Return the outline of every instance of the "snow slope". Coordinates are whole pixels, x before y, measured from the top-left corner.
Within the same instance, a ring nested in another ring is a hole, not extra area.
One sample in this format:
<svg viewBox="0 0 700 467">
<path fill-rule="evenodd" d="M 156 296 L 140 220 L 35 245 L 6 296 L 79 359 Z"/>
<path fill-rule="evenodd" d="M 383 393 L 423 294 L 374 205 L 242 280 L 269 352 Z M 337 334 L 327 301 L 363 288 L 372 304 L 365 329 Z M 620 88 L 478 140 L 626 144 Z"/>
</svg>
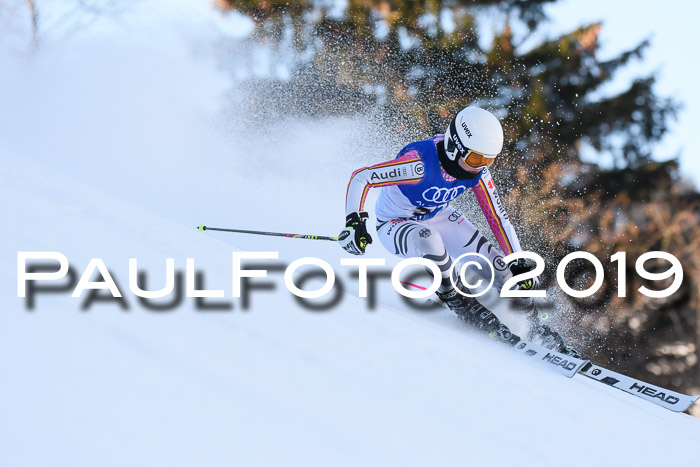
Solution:
<svg viewBox="0 0 700 467">
<path fill-rule="evenodd" d="M 238 130 L 231 114 L 221 118 L 222 94 L 236 92 L 205 51 L 211 44 L 211 25 L 219 21 L 206 8 L 183 3 L 181 13 L 157 21 L 169 40 L 158 44 L 145 39 L 155 20 L 147 7 L 134 13 L 127 29 L 102 27 L 83 38 L 51 43 L 28 65 L 5 54 L 0 103 L 0 227 L 4 233 L 0 256 L 0 466 L 247 465 L 581 465 L 622 463 L 696 465 L 700 423 L 687 415 L 673 413 L 581 376 L 570 380 L 525 360 L 466 329 L 448 311 L 416 312 L 403 307 L 385 281 L 376 310 L 355 295 L 357 283 L 339 263 L 343 251 L 331 243 L 196 231 L 197 224 L 334 235 L 342 225 L 344 192 L 348 174 L 364 162 L 383 158 L 397 147 L 368 122 L 357 119 L 270 122 L 267 128 Z M 283 263 L 308 255 L 328 260 L 347 288 L 341 303 L 327 312 L 302 309 L 283 287 L 280 273 L 270 273 L 275 292 L 255 292 L 251 309 L 244 312 L 231 296 L 231 251 L 279 251 Z M 33 312 L 17 294 L 17 251 L 61 251 L 79 276 L 91 258 L 102 258 L 117 281 L 129 307 L 126 311 L 113 302 L 95 302 L 87 311 L 68 293 L 38 295 Z M 171 311 L 155 312 L 142 307 L 128 290 L 128 258 L 134 257 L 149 275 L 151 288 L 162 287 L 165 258 L 175 258 L 176 270 L 184 270 L 186 258 L 194 258 L 210 289 L 224 289 L 231 311 L 200 311 L 190 298 Z M 376 244 L 369 253 L 395 264 Z"/>
</svg>

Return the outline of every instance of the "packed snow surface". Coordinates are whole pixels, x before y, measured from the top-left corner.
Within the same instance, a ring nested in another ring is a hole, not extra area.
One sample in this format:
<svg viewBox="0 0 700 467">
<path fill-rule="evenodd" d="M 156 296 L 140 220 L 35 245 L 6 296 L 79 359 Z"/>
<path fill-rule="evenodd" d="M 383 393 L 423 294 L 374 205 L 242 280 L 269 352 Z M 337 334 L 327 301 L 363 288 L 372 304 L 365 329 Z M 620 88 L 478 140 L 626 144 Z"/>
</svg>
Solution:
<svg viewBox="0 0 700 467">
<path fill-rule="evenodd" d="M 214 13 L 206 2 L 145 2 L 112 21 L 102 18 L 80 35 L 48 34 L 30 61 L 7 49 L 0 58 L 0 185 L 2 241 L 0 333 L 0 466 L 380 465 L 697 465 L 698 420 L 671 412 L 579 375 L 569 380 L 470 331 L 447 310 L 420 312 L 404 307 L 387 279 L 381 280 L 375 309 L 357 295 L 356 269 L 340 266 L 340 259 L 348 257 L 335 243 L 199 231 L 198 225 L 336 236 L 343 224 L 345 187 L 350 173 L 367 162 L 390 158 L 397 147 L 365 119 L 342 118 L 300 121 L 281 117 L 260 128 L 245 125 L 245 116 L 227 110 L 239 91 L 212 50 L 227 46 L 234 61 L 237 47 L 251 47 L 234 36 L 246 23 Z M 325 312 L 301 307 L 284 286 L 281 271 L 269 271 L 269 278 L 251 280 L 274 283 L 275 290 L 254 290 L 248 311 L 231 294 L 232 252 L 277 251 L 280 261 L 260 261 L 270 267 L 312 255 L 331 263 L 345 289 L 338 304 Z M 82 309 L 90 290 L 73 299 L 71 291 L 37 294 L 33 310 L 17 294 L 17 252 L 54 250 L 65 255 L 78 278 L 93 258 L 102 258 L 124 296 L 123 307 L 114 301 L 94 301 Z M 144 308 L 129 289 L 128 258 L 137 258 L 152 290 L 163 287 L 167 257 L 184 273 L 187 258 L 193 258 L 207 289 L 224 290 L 224 298 L 205 299 L 228 309 L 199 310 L 191 297 L 165 312 Z M 367 254 L 397 264 L 376 242 Z"/>
</svg>

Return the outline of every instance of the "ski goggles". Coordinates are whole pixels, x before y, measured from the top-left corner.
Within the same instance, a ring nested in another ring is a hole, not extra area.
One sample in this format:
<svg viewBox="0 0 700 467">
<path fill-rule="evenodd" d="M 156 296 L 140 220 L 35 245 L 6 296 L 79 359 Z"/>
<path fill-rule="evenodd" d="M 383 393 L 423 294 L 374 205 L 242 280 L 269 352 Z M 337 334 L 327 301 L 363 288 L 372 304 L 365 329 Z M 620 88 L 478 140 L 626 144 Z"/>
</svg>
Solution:
<svg viewBox="0 0 700 467">
<path fill-rule="evenodd" d="M 489 157 L 481 153 L 469 149 L 466 154 L 462 159 L 469 167 L 477 169 L 490 166 L 495 162 L 495 157 Z"/>
</svg>

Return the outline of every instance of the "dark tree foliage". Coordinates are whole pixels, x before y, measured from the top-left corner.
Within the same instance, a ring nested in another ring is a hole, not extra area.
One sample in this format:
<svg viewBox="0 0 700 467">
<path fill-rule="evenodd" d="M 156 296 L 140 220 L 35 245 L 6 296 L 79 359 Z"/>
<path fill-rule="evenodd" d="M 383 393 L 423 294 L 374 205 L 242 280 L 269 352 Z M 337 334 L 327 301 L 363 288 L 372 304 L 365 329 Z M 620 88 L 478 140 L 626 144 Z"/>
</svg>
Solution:
<svg viewBox="0 0 700 467">
<path fill-rule="evenodd" d="M 620 167 L 637 167 L 650 161 L 651 144 L 665 134 L 668 117 L 675 112 L 675 105 L 653 93 L 654 77 L 639 78 L 620 94 L 602 97 L 596 94 L 612 79 L 616 71 L 643 53 L 646 42 L 608 61 L 597 60 L 599 23 L 587 26 L 528 50 L 522 50 L 514 43 L 510 25 L 494 38 L 487 49 L 480 47 L 475 26 L 475 15 L 490 10 L 501 10 L 508 19 L 535 30 L 545 19 L 542 6 L 552 0 L 399 1 L 350 0 L 343 15 L 335 18 L 329 14 L 330 3 L 325 1 L 223 0 L 222 5 L 249 15 L 256 23 L 256 36 L 273 44 L 282 40 L 285 31 L 292 30 L 295 50 L 311 59 L 299 59 L 293 73 L 297 85 L 319 83 L 318 88 L 332 86 L 357 90 L 370 88 L 376 104 L 403 122 L 402 128 L 423 133 L 440 133 L 451 115 L 470 101 L 505 110 L 512 150 L 520 156 L 532 148 L 532 141 L 538 141 L 539 158 L 560 158 L 558 150 L 586 142 L 598 150 L 612 153 Z M 333 92 L 329 92 L 331 102 L 323 106 L 334 110 L 338 105 Z M 441 19 L 446 13 L 452 25 L 448 31 Z"/>
<path fill-rule="evenodd" d="M 496 112 L 504 124 L 507 144 L 495 167 L 499 185 L 526 246 L 548 258 L 548 276 L 561 258 L 572 250 L 592 251 L 606 266 L 606 288 L 589 299 L 573 303 L 570 319 L 587 338 L 587 351 L 602 361 L 612 361 L 641 378 L 685 390 L 696 390 L 700 384 L 698 304 L 700 269 L 700 234 L 696 228 L 700 215 L 700 197 L 679 178 L 675 161 L 653 162 L 653 145 L 665 134 L 670 119 L 676 116 L 677 104 L 654 93 L 654 76 L 638 77 L 619 93 L 608 94 L 605 87 L 631 60 L 643 58 L 647 40 L 609 60 L 598 59 L 601 23 L 590 24 L 527 48 L 515 41 L 546 28 L 545 5 L 555 0 L 349 0 L 342 14 L 333 13 L 333 2 L 326 0 L 220 0 L 221 9 L 234 9 L 254 19 L 254 38 L 275 47 L 290 39 L 297 56 L 290 79 L 267 84 L 276 96 L 286 95 L 286 112 L 313 115 L 359 113 L 380 115 L 405 142 L 442 132 L 455 112 L 472 102 Z M 644 251 L 665 250 L 680 258 L 686 274 L 683 288 L 667 300 L 649 299 L 635 292 L 642 282 L 635 278 L 634 262 Z M 628 252 L 628 298 L 620 299 L 615 293 L 616 270 L 609 258 L 617 251 Z M 485 42 L 478 37 L 476 23 L 480 16 L 497 14 L 504 18 L 502 30 Z M 586 146 L 602 163 L 584 162 L 582 151 Z M 614 169 L 604 169 L 602 161 L 612 159 Z M 585 287 L 587 274 L 583 269 L 579 277 Z"/>
</svg>

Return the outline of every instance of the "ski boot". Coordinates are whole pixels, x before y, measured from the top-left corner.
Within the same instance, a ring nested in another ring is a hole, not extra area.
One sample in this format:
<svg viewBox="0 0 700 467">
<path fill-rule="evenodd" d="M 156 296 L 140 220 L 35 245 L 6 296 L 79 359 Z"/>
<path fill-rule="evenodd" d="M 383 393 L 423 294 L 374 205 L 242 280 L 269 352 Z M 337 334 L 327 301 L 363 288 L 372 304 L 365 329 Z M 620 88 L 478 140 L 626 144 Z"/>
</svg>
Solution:
<svg viewBox="0 0 700 467">
<path fill-rule="evenodd" d="M 494 338 L 510 346 L 514 346 L 521 341 L 520 337 L 512 333 L 505 323 L 499 323 L 495 330 L 491 331 L 488 335 L 492 338 Z"/>
<path fill-rule="evenodd" d="M 539 324 L 536 328 L 531 331 L 530 338 L 537 336 L 541 338 L 543 346 L 549 349 L 554 350 L 569 356 L 580 359 L 582 358 L 580 354 L 575 348 L 570 345 L 567 345 L 562 337 L 557 331 L 553 331 L 547 325 Z"/>
<path fill-rule="evenodd" d="M 489 335 L 490 337 L 513 346 L 521 340 L 519 336 L 514 335 L 505 324 L 500 322 L 498 318 L 490 311 L 473 298 L 464 296 L 454 288 L 449 291 L 444 293 L 436 292 L 439 298 L 466 323 Z"/>
<path fill-rule="evenodd" d="M 572 346 L 567 344 L 557 331 L 553 331 L 550 327 L 542 322 L 549 320 L 549 315 L 546 311 L 538 309 L 539 307 L 533 307 L 527 316 L 531 330 L 528 335 L 529 341 L 539 336 L 541 338 L 543 346 L 545 347 L 576 358 L 583 358 L 579 352 Z"/>
</svg>

